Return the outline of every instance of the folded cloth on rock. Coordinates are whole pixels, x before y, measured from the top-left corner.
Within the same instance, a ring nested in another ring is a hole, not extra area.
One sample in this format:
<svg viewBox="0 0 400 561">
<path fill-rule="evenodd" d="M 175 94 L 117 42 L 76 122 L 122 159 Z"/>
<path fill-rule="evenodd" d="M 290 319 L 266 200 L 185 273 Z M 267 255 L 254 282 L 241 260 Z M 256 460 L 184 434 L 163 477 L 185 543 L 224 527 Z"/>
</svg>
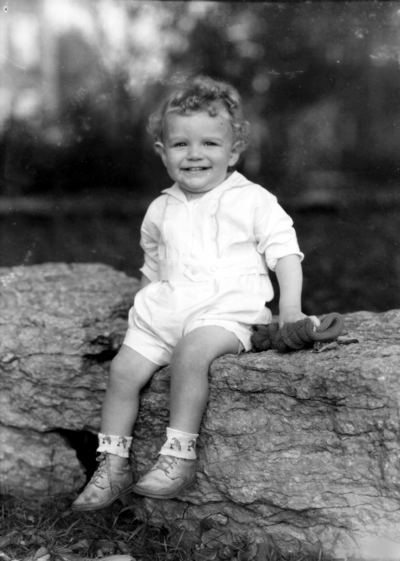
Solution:
<svg viewBox="0 0 400 561">
<path fill-rule="evenodd" d="M 320 326 L 316 326 L 310 318 L 306 318 L 293 323 L 286 323 L 280 330 L 278 323 L 274 323 L 266 325 L 257 324 L 252 326 L 253 333 L 251 339 L 253 352 L 259 352 L 271 349 L 284 353 L 294 350 L 299 350 L 318 342 L 323 342 L 332 341 L 338 337 L 342 331 L 344 326 L 344 322 L 341 315 L 335 312 L 327 315 L 321 322 Z"/>
</svg>

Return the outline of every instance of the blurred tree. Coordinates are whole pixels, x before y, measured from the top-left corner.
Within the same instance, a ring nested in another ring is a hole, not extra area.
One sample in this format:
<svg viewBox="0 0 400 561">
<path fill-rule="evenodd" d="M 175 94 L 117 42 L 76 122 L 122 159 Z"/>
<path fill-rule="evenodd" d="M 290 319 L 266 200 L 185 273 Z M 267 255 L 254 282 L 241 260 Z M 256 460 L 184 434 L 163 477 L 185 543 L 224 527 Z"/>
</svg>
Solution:
<svg viewBox="0 0 400 561">
<path fill-rule="evenodd" d="M 374 175 L 376 180 L 389 181 L 399 177 L 398 145 L 400 138 L 400 107 L 398 62 L 400 47 L 400 12 L 397 2 L 343 3 L 339 2 L 305 3 L 147 2 L 136 0 L 57 0 L 57 11 L 51 0 L 43 0 L 46 6 L 44 27 L 49 24 L 53 32 L 50 43 L 57 61 L 55 76 L 58 94 L 57 113 L 35 134 L 19 140 L 29 158 L 19 159 L 18 127 L 10 122 L 14 148 L 7 155 L 8 169 L 20 169 L 20 192 L 73 190 L 111 186 L 156 193 L 167 180 L 158 159 L 154 156 L 146 125 L 148 116 L 168 90 L 187 76 L 203 73 L 232 82 L 242 94 L 246 113 L 252 125 L 253 141 L 242 167 L 250 177 L 288 196 L 297 196 L 305 188 L 340 188 L 340 177 L 356 173 L 365 179 Z"/>
<path fill-rule="evenodd" d="M 400 139 L 400 6 L 398 2 L 178 2 L 131 0 L 21 0 L 10 2 L 7 14 L 0 9 L 0 195 L 78 195 L 90 204 L 78 209 L 92 214 L 79 217 L 73 198 L 69 212 L 33 218 L 17 213 L 1 219 L 0 256 L 4 265 L 61 260 L 68 262 L 102 260 L 136 275 L 143 260 L 138 238 L 141 217 L 131 211 L 139 200 L 155 197 L 170 182 L 146 132 L 147 118 L 167 92 L 186 77 L 201 73 L 232 82 L 242 94 L 245 110 L 252 127 L 252 142 L 241 167 L 248 177 L 277 193 L 284 203 L 301 202 L 293 214 L 302 248 L 309 257 L 305 261 L 305 306 L 311 314 L 364 308 L 378 311 L 398 306 L 398 286 L 400 278 L 399 229 L 396 186 L 400 176 L 399 147 Z M 92 204 L 98 194 L 113 197 L 114 205 Z M 320 213 L 316 207 L 331 197 L 335 204 Z M 356 205 L 342 205 L 350 198 Z"/>
</svg>

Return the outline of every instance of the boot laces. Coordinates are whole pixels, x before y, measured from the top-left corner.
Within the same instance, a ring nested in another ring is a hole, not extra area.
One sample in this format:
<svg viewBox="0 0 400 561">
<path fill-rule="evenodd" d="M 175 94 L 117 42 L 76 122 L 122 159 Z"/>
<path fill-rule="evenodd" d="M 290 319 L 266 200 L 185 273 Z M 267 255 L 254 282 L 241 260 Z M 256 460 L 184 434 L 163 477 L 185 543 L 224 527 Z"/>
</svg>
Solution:
<svg viewBox="0 0 400 561">
<path fill-rule="evenodd" d="M 88 485 L 93 484 L 97 486 L 99 486 L 97 484 L 100 479 L 102 479 L 106 470 L 106 454 L 102 453 L 96 459 L 96 461 L 100 463 L 93 475 Z"/>
<path fill-rule="evenodd" d="M 158 460 L 155 466 L 154 465 L 154 469 L 158 469 L 162 471 L 167 475 L 170 468 L 174 467 L 173 466 L 176 462 L 176 458 L 172 456 L 162 455 L 160 455 Z"/>
</svg>

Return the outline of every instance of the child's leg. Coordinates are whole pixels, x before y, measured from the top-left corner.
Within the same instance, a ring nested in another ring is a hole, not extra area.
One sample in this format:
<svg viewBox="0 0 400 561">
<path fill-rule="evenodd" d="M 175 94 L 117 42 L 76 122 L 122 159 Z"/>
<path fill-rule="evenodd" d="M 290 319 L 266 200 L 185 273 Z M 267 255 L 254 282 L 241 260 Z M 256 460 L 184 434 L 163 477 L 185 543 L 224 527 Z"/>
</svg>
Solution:
<svg viewBox="0 0 400 561">
<path fill-rule="evenodd" d="M 195 444 L 203 414 L 205 410 L 208 398 L 208 373 L 211 362 L 219 356 L 230 353 L 237 354 L 240 347 L 240 342 L 235 334 L 219 326 L 204 326 L 194 330 L 184 337 L 177 345 L 173 352 L 170 365 L 171 369 L 170 424 L 167 430 L 167 440 L 160 452 L 160 457 L 154 467 L 134 486 L 134 491 L 139 494 L 155 498 L 173 498 L 195 481 Z"/>
<path fill-rule="evenodd" d="M 139 398 L 140 392 L 143 387 L 160 367 L 126 345 L 122 345 L 120 351 L 113 360 L 111 364 L 107 388 L 102 410 L 101 433 L 108 435 L 131 436 L 134 424 L 137 417 L 139 406 Z"/>
<path fill-rule="evenodd" d="M 133 478 L 129 463 L 129 449 L 132 439 L 131 434 L 138 411 L 140 390 L 160 366 L 150 361 L 126 345 L 122 345 L 121 349 L 112 362 L 105 399 L 103 405 L 101 431 L 99 438 L 100 465 L 85 489 L 72 505 L 73 510 L 94 510 L 108 506 L 133 489 Z"/>
<path fill-rule="evenodd" d="M 213 360 L 227 353 L 238 354 L 240 342 L 235 334 L 219 326 L 204 326 L 189 332 L 177 345 L 172 355 L 171 362 L 170 420 L 169 427 L 188 433 L 198 433 L 202 417 L 206 408 L 208 397 L 208 376 L 209 368 Z"/>
</svg>

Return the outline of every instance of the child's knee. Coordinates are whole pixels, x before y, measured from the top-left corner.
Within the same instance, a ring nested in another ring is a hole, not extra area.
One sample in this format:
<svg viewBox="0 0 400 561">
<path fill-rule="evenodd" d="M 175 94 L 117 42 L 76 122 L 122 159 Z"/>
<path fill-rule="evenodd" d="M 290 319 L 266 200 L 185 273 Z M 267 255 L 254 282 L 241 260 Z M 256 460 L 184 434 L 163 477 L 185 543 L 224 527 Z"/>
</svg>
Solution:
<svg viewBox="0 0 400 561">
<path fill-rule="evenodd" d="M 240 342 L 236 334 L 219 326 L 204 326 L 193 330 L 180 341 L 173 351 L 171 359 L 171 366 L 178 361 L 183 362 L 189 362 L 193 365 L 208 367 L 214 359 L 225 354 L 230 353 L 237 354 L 240 348 Z"/>
<path fill-rule="evenodd" d="M 120 351 L 111 362 L 109 376 L 109 386 L 122 387 L 128 387 L 130 391 L 140 390 L 149 380 L 159 366 L 146 359 L 137 352 L 127 348 L 123 345 Z"/>
<path fill-rule="evenodd" d="M 178 368 L 191 368 L 196 367 L 196 369 L 208 368 L 212 360 L 209 358 L 207 350 L 204 346 L 193 340 L 186 339 L 181 341 L 175 348 L 172 354 L 170 363 L 172 372 Z"/>
</svg>

